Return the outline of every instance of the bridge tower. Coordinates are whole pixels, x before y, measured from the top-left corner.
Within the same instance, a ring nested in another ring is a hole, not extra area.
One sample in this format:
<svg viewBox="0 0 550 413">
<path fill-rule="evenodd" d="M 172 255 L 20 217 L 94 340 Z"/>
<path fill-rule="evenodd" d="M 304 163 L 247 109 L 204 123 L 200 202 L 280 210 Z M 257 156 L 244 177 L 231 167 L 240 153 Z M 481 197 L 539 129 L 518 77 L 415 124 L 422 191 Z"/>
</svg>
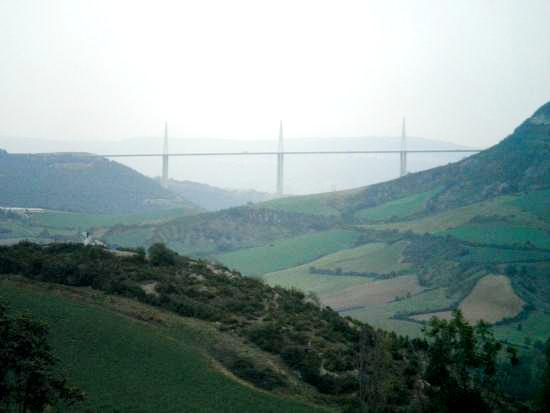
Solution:
<svg viewBox="0 0 550 413">
<path fill-rule="evenodd" d="M 407 174 L 407 161 L 406 140 L 406 123 L 405 118 L 403 118 L 402 123 L 401 149 L 400 154 L 400 177 L 401 177 Z"/>
<path fill-rule="evenodd" d="M 284 189 L 284 158 L 283 151 L 284 153 L 283 138 L 283 131 L 282 120 L 280 121 L 279 136 L 278 144 L 277 165 L 277 186 L 276 191 L 278 196 L 282 196 Z"/>
<path fill-rule="evenodd" d="M 164 143 L 162 159 L 162 174 L 161 185 L 165 188 L 169 187 L 168 186 L 168 171 L 169 167 L 168 144 L 168 135 L 167 122 L 165 122 L 164 139 Z"/>
</svg>

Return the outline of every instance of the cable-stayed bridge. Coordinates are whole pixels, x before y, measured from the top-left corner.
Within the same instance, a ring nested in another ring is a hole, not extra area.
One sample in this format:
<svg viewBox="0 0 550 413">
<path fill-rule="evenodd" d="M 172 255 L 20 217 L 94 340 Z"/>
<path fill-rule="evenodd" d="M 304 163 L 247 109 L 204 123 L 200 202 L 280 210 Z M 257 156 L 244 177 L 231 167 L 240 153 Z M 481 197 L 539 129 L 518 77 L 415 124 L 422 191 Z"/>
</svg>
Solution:
<svg viewBox="0 0 550 413">
<path fill-rule="evenodd" d="M 285 151 L 283 143 L 283 128 L 281 120 L 279 131 L 278 151 L 272 151 L 250 152 L 246 151 L 234 152 L 202 152 L 170 153 L 168 149 L 168 132 L 167 125 L 165 125 L 164 138 L 164 147 L 162 153 L 133 153 L 92 155 L 95 156 L 109 158 L 148 157 L 158 157 L 162 158 L 162 175 L 161 182 L 164 187 L 167 187 L 169 176 L 169 158 L 173 157 L 230 156 L 276 156 L 277 162 L 276 174 L 277 178 L 276 185 L 276 192 L 279 196 L 284 194 L 284 160 L 285 156 L 290 156 L 301 155 L 305 156 L 312 155 L 339 155 L 362 154 L 399 154 L 400 162 L 399 176 L 403 176 L 407 174 L 407 158 L 409 154 L 432 153 L 476 153 L 481 151 L 481 149 L 407 149 L 406 142 L 406 130 L 405 119 L 403 119 L 401 141 L 401 148 L 397 150 L 323 150 L 301 151 Z"/>
<path fill-rule="evenodd" d="M 169 153 L 168 130 L 167 124 L 165 124 L 164 133 L 164 143 L 162 152 L 154 153 L 113 153 L 99 154 L 87 153 L 86 156 L 94 157 L 113 158 L 162 158 L 162 168 L 161 183 L 164 187 L 168 187 L 169 175 L 169 166 L 170 158 L 183 157 L 211 157 L 272 156 L 276 157 L 276 192 L 280 197 L 284 192 L 284 165 L 285 157 L 290 156 L 310 156 L 341 155 L 339 156 L 362 154 L 392 154 L 399 155 L 399 176 L 403 176 L 407 174 L 407 159 L 410 154 L 461 153 L 470 154 L 480 152 L 482 149 L 408 149 L 406 131 L 405 120 L 403 119 L 401 138 L 401 145 L 400 149 L 357 150 L 314 150 L 284 151 L 283 132 L 282 120 L 279 127 L 278 142 L 278 147 L 276 151 L 202 152 L 191 152 Z"/>
</svg>

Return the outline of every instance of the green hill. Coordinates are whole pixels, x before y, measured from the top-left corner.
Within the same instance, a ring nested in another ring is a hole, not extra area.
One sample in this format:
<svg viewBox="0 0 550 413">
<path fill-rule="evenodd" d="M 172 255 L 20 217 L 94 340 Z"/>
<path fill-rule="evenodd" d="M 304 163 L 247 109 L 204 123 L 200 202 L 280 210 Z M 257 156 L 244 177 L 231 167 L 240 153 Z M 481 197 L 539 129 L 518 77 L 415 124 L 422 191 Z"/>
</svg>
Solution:
<svg viewBox="0 0 550 413">
<path fill-rule="evenodd" d="M 0 149 L 0 206 L 5 207 L 36 208 L 96 214 L 124 214 L 178 207 L 197 210 L 198 208 L 182 198 L 163 188 L 155 181 L 119 163 L 103 158 L 92 157 L 85 154 L 53 154 L 31 155 L 10 154 Z"/>
<path fill-rule="evenodd" d="M 106 241 L 139 245 L 162 241 L 181 252 L 215 258 L 248 275 L 260 275 L 272 285 L 281 285 L 318 293 L 322 302 L 332 304 L 339 301 L 339 293 L 353 301 L 353 308 L 341 306 L 344 314 L 407 334 L 418 333 L 421 326 L 418 315 L 459 308 L 483 276 L 504 274 L 510 281 L 512 290 L 525 304 L 520 314 L 498 320 L 497 325 L 512 324 L 534 312 L 550 313 L 550 280 L 545 275 L 550 269 L 550 104 L 546 103 L 508 137 L 492 148 L 453 164 L 405 176 L 399 179 L 349 191 L 278 199 L 250 206 L 169 221 L 159 225 L 117 227 L 105 232 Z M 355 235 L 352 243 L 335 243 L 333 238 L 324 238 L 324 234 L 350 231 Z M 372 283 L 388 299 L 374 303 L 368 292 Z M 397 277 L 407 277 L 403 286 L 392 280 Z M 550 327 L 541 326 L 541 330 L 550 333 Z M 528 337 L 529 330 L 519 334 Z"/>
<path fill-rule="evenodd" d="M 298 210 L 312 214 L 327 214 L 334 215 L 335 211 L 349 220 L 375 220 L 404 217 L 404 210 L 408 210 L 406 215 L 437 212 L 480 202 L 497 196 L 543 190 L 550 186 L 550 101 L 541 107 L 509 136 L 493 147 L 455 163 L 416 173 L 409 174 L 402 178 L 351 191 L 345 191 L 331 195 L 323 194 L 316 196 L 299 197 L 283 200 L 271 201 L 261 205 L 266 208 Z M 385 214 L 380 215 L 374 207 L 385 205 Z"/>
<path fill-rule="evenodd" d="M 273 394 L 248 386 L 227 370 L 208 353 L 207 348 L 211 351 L 216 341 L 223 341 L 228 347 L 226 351 L 236 351 L 235 344 L 221 333 L 198 321 L 175 316 L 146 305 L 92 291 L 35 283 L 0 280 L 0 300 L 18 312 L 29 312 L 39 319 L 47 322 L 50 328 L 51 342 L 56 356 L 60 359 L 62 368 L 76 385 L 87 393 L 87 400 L 73 411 L 124 412 L 180 412 L 184 411 L 217 412 L 223 411 L 248 412 L 273 412 L 284 411 L 300 413 L 327 411 L 286 396 Z"/>
<path fill-rule="evenodd" d="M 54 244 L 43 246 L 27 243 L 0 248 L 0 276 L 3 299 L 14 301 L 19 309 L 28 308 L 51 321 L 59 354 L 83 388 L 93 394 L 90 403 L 104 403 L 104 407 L 121 406 L 121 410 L 132 410 L 138 406 L 159 406 L 136 411 L 169 411 L 171 403 L 197 408 L 202 402 L 206 411 L 218 409 L 223 400 L 234 404 L 225 411 L 249 411 L 255 400 L 264 403 L 267 412 L 275 405 L 286 406 L 274 396 L 285 398 L 288 411 L 308 411 L 313 410 L 292 400 L 296 398 L 327 407 L 345 407 L 355 396 L 358 389 L 357 375 L 359 346 L 385 358 L 385 369 L 378 374 L 377 384 L 386 391 L 399 393 L 401 397 L 385 401 L 389 408 L 399 411 L 414 402 L 420 370 L 415 367 L 423 344 L 376 330 L 319 305 L 315 296 L 308 296 L 298 291 L 268 286 L 260 281 L 208 262 L 175 255 L 167 250 L 162 256 L 151 250 L 149 260 L 139 255 L 115 254 L 98 247 L 86 247 L 74 244 Z M 231 383 L 236 375 L 242 383 L 268 391 L 271 396 Z M 149 380 L 153 380 L 151 391 L 160 399 L 136 392 L 148 387 Z M 197 374 L 197 388 L 190 378 Z M 212 388 L 221 393 L 211 398 Z M 361 345 L 361 334 L 367 341 Z"/>
</svg>

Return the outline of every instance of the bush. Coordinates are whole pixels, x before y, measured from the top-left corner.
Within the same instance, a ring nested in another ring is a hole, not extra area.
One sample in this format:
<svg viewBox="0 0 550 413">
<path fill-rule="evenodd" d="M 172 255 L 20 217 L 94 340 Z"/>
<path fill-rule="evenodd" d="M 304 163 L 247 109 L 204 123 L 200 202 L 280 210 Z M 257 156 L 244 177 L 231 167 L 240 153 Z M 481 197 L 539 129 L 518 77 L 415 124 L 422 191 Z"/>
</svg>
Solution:
<svg viewBox="0 0 550 413">
<path fill-rule="evenodd" d="M 171 266 L 176 264 L 176 258 L 177 254 L 173 251 L 169 249 L 162 243 L 154 243 L 148 250 L 149 259 L 152 265 L 159 266 Z"/>
</svg>

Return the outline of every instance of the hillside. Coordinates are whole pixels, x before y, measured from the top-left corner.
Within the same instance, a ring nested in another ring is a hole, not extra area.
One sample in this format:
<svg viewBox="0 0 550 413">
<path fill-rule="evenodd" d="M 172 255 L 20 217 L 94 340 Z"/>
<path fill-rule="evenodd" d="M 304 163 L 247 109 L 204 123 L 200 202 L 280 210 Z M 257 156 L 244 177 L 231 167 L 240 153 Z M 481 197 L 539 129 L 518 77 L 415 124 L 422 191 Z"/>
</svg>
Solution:
<svg viewBox="0 0 550 413">
<path fill-rule="evenodd" d="M 136 225 L 122 225 L 113 227 L 101 234 L 102 239 L 111 244 L 131 246 L 149 246 L 156 242 L 164 242 L 176 251 L 187 255 L 192 254 L 201 256 L 222 253 L 239 249 L 269 244 L 273 241 L 305 234 L 328 230 L 336 226 L 336 221 L 315 216 L 303 214 L 250 207 L 239 207 L 220 211 L 175 219 L 162 224 Z"/>
<path fill-rule="evenodd" d="M 362 189 L 330 195 L 313 196 L 301 198 L 291 198 L 286 201 L 273 201 L 272 205 L 276 208 L 291 210 L 297 208 L 305 202 L 311 204 L 310 213 L 317 213 L 331 207 L 350 220 L 369 220 L 370 216 L 361 215 L 363 211 L 386 203 L 387 218 L 408 214 L 432 213 L 480 202 L 497 196 L 541 190 L 550 187 L 550 101 L 540 108 L 508 137 L 493 147 L 455 163 L 408 175 L 399 179 L 366 187 Z M 392 211 L 389 202 L 398 200 L 407 201 L 403 211 Z"/>
<path fill-rule="evenodd" d="M 307 411 L 306 406 L 291 408 L 292 398 L 300 398 L 320 405 L 344 407 L 358 391 L 357 373 L 359 348 L 365 348 L 383 357 L 384 370 L 377 373 L 377 386 L 402 395 L 399 399 L 390 397 L 386 402 L 395 412 L 417 403 L 419 370 L 417 366 L 422 344 L 375 330 L 320 306 L 314 296 L 307 296 L 297 291 L 271 287 L 221 266 L 175 255 L 167 250 L 149 251 L 149 260 L 138 254 L 114 254 L 100 248 L 69 244 L 38 245 L 23 243 L 10 247 L 0 247 L 0 278 L 2 282 L 2 299 L 12 300 L 18 308 L 30 308 L 51 320 L 57 330 L 58 350 L 70 369 L 82 368 L 85 363 L 98 364 L 97 376 L 87 369 L 74 374 L 97 401 L 100 394 L 109 392 L 107 403 L 121 402 L 117 390 L 124 393 L 123 403 L 131 403 L 133 394 L 147 382 L 147 377 L 159 380 L 150 391 L 182 389 L 182 394 L 169 393 L 156 403 L 168 406 L 170 398 L 180 403 L 203 403 L 212 409 L 220 400 L 204 398 L 209 393 L 194 387 L 187 380 L 210 359 L 221 367 L 198 374 L 199 386 L 220 382 L 220 392 L 234 392 L 230 400 L 247 410 L 246 389 L 226 380 L 218 373 L 220 368 L 250 385 L 286 398 L 290 411 Z M 117 366 L 129 375 L 135 364 L 139 365 L 134 377 L 112 375 Z M 258 399 L 263 394 L 249 391 L 249 396 Z M 267 396 L 266 411 L 271 411 L 272 404 Z M 81 351 L 81 357 L 73 358 L 76 347 Z M 176 363 L 164 372 L 162 366 Z M 139 363 L 140 353 L 146 359 Z M 361 334 L 367 342 L 360 343 Z M 178 366 L 185 370 L 177 374 Z"/>
<path fill-rule="evenodd" d="M 250 412 L 275 412 L 281 409 L 298 413 L 328 411 L 287 395 L 270 394 L 247 384 L 221 365 L 212 355 L 222 352 L 219 343 L 224 343 L 226 353 L 243 351 L 237 347 L 242 344 L 201 321 L 183 318 L 121 297 L 110 297 L 100 292 L 45 284 L 0 279 L 2 303 L 8 303 L 14 311 L 31 313 L 49 324 L 54 351 L 73 382 L 86 392 L 87 398 L 84 404 L 70 411 L 85 411 L 112 412 L 119 411 L 152 412 L 194 411 L 209 412 L 231 411 Z M 209 397 L 215 388 L 217 397 Z"/>
<path fill-rule="evenodd" d="M 550 104 L 546 104 L 497 146 L 454 164 L 406 176 L 400 179 L 350 191 L 278 199 L 254 205 L 173 220 L 159 225 L 130 225 L 114 227 L 104 233 L 103 239 L 112 244 L 137 246 L 162 241 L 180 252 L 214 259 L 249 276 L 263 277 L 270 285 L 280 285 L 318 294 L 322 302 L 336 309 L 341 313 L 377 326 L 413 336 L 419 335 L 423 321 L 433 315 L 459 308 L 477 308 L 476 313 L 494 322 L 493 330 L 503 338 L 518 343 L 542 341 L 550 334 L 550 280 L 546 275 L 550 270 L 550 187 L 549 116 Z M 493 290 L 484 288 L 487 277 L 497 277 L 500 284 Z M 504 310 L 497 299 L 502 293 L 510 305 Z M 478 291 L 486 291 L 492 298 L 483 297 Z M 484 300 L 488 302 L 481 311 L 478 304 Z"/>
<path fill-rule="evenodd" d="M 0 206 L 5 207 L 36 208 L 76 212 L 107 214 L 116 214 L 135 213 L 167 208 L 182 207 L 192 210 L 198 210 L 191 203 L 162 188 L 158 183 L 123 165 L 103 158 L 90 157 L 83 154 L 70 154 L 18 155 L 0 151 Z"/>
<path fill-rule="evenodd" d="M 341 250 L 303 265 L 265 273 L 264 278 L 273 285 L 295 286 L 307 291 L 317 291 L 322 301 L 331 305 L 342 313 L 401 333 L 418 334 L 422 322 L 434 315 L 445 315 L 450 309 L 461 308 L 467 314 L 496 323 L 494 330 L 503 338 L 519 343 L 543 340 L 550 334 L 550 281 L 547 276 L 550 264 L 550 103 L 546 103 L 509 136 L 496 146 L 457 163 L 405 176 L 400 179 L 351 191 L 275 200 L 257 205 L 263 208 L 329 217 L 361 232 L 363 246 Z M 392 283 L 396 278 L 413 276 L 417 283 L 400 282 Z M 491 277 L 501 281 L 491 289 L 483 287 Z M 245 267 L 257 257 L 250 256 L 234 267 Z"/>
<path fill-rule="evenodd" d="M 180 195 L 194 204 L 208 211 L 215 211 L 245 205 L 249 203 L 256 203 L 268 200 L 274 198 L 274 195 L 252 190 L 232 190 L 220 188 L 209 185 L 191 181 L 180 181 L 173 179 L 168 181 L 168 189 Z"/>
</svg>

